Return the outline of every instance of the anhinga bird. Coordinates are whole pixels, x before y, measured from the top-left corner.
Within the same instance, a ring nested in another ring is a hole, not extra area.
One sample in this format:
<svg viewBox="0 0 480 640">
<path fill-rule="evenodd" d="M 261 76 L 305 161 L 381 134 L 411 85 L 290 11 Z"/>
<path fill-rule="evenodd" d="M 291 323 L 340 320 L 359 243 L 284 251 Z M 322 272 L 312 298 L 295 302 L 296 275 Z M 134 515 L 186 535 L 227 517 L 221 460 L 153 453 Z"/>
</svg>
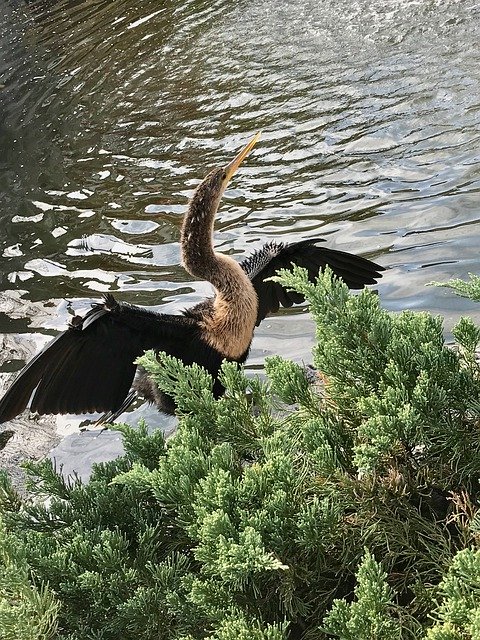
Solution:
<svg viewBox="0 0 480 640">
<path fill-rule="evenodd" d="M 318 238 L 304 240 L 291 244 L 271 241 L 240 263 L 228 256 L 215 252 L 213 245 L 213 225 L 221 198 L 230 180 L 259 137 L 259 132 L 226 167 L 212 170 L 195 190 L 183 222 L 181 241 L 183 263 L 187 272 L 193 276 L 210 282 L 215 290 L 214 295 L 179 315 L 166 315 L 118 301 L 109 293 L 83 317 L 75 316 L 69 327 L 27 364 L 0 402 L 0 423 L 12 419 L 30 405 L 31 410 L 41 414 L 108 412 L 110 420 L 119 415 L 137 394 L 154 403 L 163 411 L 173 414 L 175 407 L 172 398 L 160 391 L 141 368 L 136 372 L 135 359 L 149 349 L 163 351 L 180 359 L 186 364 L 198 363 L 211 373 L 214 379 L 214 394 L 219 397 L 224 390 L 217 377 L 223 359 L 243 363 L 248 355 L 255 327 L 270 313 L 303 301 L 303 296 L 267 279 L 280 268 L 289 268 L 293 263 L 306 268 L 312 281 L 327 264 L 353 290 L 376 282 L 384 268 L 366 259 L 344 252 L 316 246 L 322 240 Z"/>
</svg>

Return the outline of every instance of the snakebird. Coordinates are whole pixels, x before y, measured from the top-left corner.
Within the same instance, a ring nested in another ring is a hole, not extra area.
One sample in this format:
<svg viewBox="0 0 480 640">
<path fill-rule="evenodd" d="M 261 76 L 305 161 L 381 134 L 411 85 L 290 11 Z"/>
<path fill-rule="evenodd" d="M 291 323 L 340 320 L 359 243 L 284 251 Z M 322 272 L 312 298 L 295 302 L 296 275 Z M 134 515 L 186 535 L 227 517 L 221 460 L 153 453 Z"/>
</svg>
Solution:
<svg viewBox="0 0 480 640">
<path fill-rule="evenodd" d="M 306 239 L 289 244 L 271 241 L 239 263 L 230 257 L 216 252 L 213 245 L 214 222 L 221 198 L 230 180 L 259 138 L 258 132 L 228 165 L 212 170 L 194 191 L 184 218 L 181 234 L 181 250 L 184 267 L 190 275 L 211 282 L 215 294 L 178 315 L 163 314 L 118 301 L 109 293 L 100 302 L 94 303 L 84 317 L 75 316 L 67 329 L 57 337 L 26 365 L 0 402 L 0 423 L 14 418 L 28 406 L 39 414 L 75 414 L 106 412 L 106 420 L 113 421 L 138 395 L 157 405 L 158 409 L 167 413 L 174 413 L 175 405 L 171 397 L 162 392 L 135 361 L 145 350 L 163 351 L 178 358 L 186 364 L 198 363 L 212 375 L 214 381 L 213 392 L 217 398 L 224 392 L 218 373 L 223 359 L 243 363 L 248 355 L 255 327 L 270 313 L 303 301 L 303 295 L 285 289 L 279 283 L 268 280 L 281 268 L 292 268 L 292 264 L 306 268 L 311 282 L 326 265 L 352 289 L 360 289 L 381 277 L 382 266 L 349 253 L 317 246 L 322 240 L 318 238 Z"/>
</svg>

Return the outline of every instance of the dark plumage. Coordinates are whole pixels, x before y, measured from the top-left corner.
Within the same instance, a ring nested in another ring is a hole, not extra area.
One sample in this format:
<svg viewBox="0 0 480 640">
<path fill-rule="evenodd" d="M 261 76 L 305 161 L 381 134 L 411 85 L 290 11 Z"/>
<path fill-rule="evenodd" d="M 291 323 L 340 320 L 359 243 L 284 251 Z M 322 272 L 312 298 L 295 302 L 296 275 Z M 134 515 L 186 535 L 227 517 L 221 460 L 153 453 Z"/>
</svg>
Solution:
<svg viewBox="0 0 480 640">
<path fill-rule="evenodd" d="M 165 352 L 180 359 L 186 364 L 198 363 L 211 373 L 215 381 L 214 392 L 218 397 L 224 390 L 217 378 L 222 359 L 243 363 L 247 357 L 255 327 L 270 313 L 303 301 L 303 295 L 286 290 L 277 283 L 266 280 L 280 268 L 290 268 L 292 263 L 306 268 L 312 281 L 327 264 L 353 289 L 360 289 L 381 277 L 382 267 L 362 257 L 318 246 L 319 238 L 304 240 L 291 244 L 270 242 L 239 264 L 227 256 L 215 253 L 212 240 L 214 219 L 223 193 L 230 179 L 258 139 L 258 133 L 229 165 L 211 172 L 196 189 L 183 222 L 181 242 L 183 263 L 189 274 L 210 281 L 215 289 L 215 295 L 178 315 L 161 314 L 118 301 L 109 293 L 83 317 L 76 316 L 69 327 L 28 363 L 0 402 L 0 423 L 12 419 L 27 407 L 41 414 L 108 412 L 107 419 L 114 419 L 126 408 L 137 394 L 156 404 L 160 410 L 171 414 L 175 408 L 172 399 L 161 392 L 140 367 L 139 371 L 133 361 L 147 349 Z"/>
</svg>

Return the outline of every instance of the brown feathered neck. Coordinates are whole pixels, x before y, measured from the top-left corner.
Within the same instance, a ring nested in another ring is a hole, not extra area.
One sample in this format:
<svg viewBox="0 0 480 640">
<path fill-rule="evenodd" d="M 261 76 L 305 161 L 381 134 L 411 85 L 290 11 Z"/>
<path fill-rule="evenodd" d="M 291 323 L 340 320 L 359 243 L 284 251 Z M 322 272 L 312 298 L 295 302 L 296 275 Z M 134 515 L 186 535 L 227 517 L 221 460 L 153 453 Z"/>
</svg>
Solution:
<svg viewBox="0 0 480 640">
<path fill-rule="evenodd" d="M 214 221 L 224 189 L 225 181 L 225 173 L 223 169 L 216 169 L 209 174 L 196 189 L 191 199 L 183 222 L 181 236 L 182 257 L 185 268 L 192 276 L 208 281 L 214 286 L 216 293 L 213 304 L 212 315 L 204 318 L 203 324 L 206 339 L 227 357 L 237 358 L 250 346 L 256 319 L 258 301 L 252 283 L 238 263 L 230 257 L 214 252 L 213 239 Z"/>
<path fill-rule="evenodd" d="M 182 259 L 186 270 L 193 276 L 210 281 L 216 286 L 210 278 L 215 277 L 218 270 L 213 247 L 213 229 L 215 217 L 223 191 L 222 186 L 222 170 L 218 169 L 211 172 L 200 184 L 195 191 L 189 203 L 187 212 L 183 221 L 181 236 Z"/>
</svg>

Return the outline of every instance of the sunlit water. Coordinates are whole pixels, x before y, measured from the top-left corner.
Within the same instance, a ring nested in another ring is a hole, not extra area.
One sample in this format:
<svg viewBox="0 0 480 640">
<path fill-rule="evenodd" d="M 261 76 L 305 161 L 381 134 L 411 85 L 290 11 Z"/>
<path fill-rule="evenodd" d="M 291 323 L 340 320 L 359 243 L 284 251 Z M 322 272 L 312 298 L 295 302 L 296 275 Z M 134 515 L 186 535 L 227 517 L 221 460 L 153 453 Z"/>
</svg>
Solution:
<svg viewBox="0 0 480 640">
<path fill-rule="evenodd" d="M 447 331 L 466 312 L 480 319 L 479 307 L 444 290 L 425 286 L 427 282 L 479 273 L 480 207 L 480 4 L 470 1 L 277 0 L 228 2 L 224 0 L 159 3 L 153 0 L 30 2 L 4 0 L 0 7 L 0 210 L 1 232 L 0 330 L 14 345 L 3 366 L 4 376 L 17 369 L 66 324 L 71 313 L 87 308 L 91 300 L 110 290 L 122 300 L 175 313 L 209 293 L 209 285 L 192 281 L 179 262 L 179 228 L 188 197 L 209 168 L 227 162 L 255 130 L 263 129 L 262 139 L 235 178 L 224 199 L 217 223 L 216 246 L 239 259 L 271 238 L 290 241 L 323 235 L 331 246 L 368 256 L 390 268 L 377 288 L 385 308 L 427 310 L 445 315 Z M 314 328 L 305 309 L 288 310 L 266 320 L 256 332 L 247 371 L 261 371 L 265 356 L 273 353 L 309 362 Z M 59 454 L 77 469 L 91 458 L 106 459 L 117 451 L 113 436 L 93 435 L 66 439 Z M 77 432 L 80 420 L 68 417 L 58 420 L 62 432 Z M 149 413 L 150 423 L 172 426 L 162 415 Z"/>
</svg>

